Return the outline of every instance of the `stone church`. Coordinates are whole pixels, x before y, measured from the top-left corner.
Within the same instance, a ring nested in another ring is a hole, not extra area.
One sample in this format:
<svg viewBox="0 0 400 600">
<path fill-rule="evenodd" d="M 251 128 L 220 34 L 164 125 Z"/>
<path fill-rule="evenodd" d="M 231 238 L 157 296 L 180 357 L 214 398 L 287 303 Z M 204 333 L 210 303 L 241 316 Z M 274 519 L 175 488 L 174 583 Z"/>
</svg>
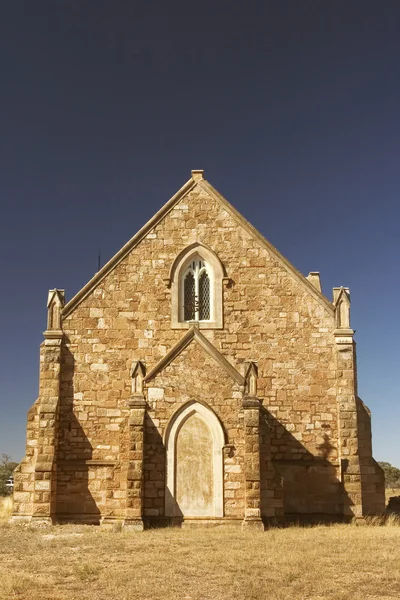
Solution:
<svg viewBox="0 0 400 600">
<path fill-rule="evenodd" d="M 190 179 L 118 253 L 66 304 L 63 289 L 49 290 L 47 327 L 40 349 L 40 395 L 28 413 L 26 456 L 15 472 L 15 522 L 82 522 L 139 529 L 164 524 L 242 524 L 259 528 L 280 520 L 338 520 L 380 513 L 384 510 L 384 476 L 372 457 L 370 413 L 357 394 L 356 355 L 350 320 L 350 296 L 348 287 L 334 288 L 332 302 L 322 294 L 319 273 L 313 271 L 305 278 L 204 178 L 202 170 L 193 170 Z"/>
</svg>

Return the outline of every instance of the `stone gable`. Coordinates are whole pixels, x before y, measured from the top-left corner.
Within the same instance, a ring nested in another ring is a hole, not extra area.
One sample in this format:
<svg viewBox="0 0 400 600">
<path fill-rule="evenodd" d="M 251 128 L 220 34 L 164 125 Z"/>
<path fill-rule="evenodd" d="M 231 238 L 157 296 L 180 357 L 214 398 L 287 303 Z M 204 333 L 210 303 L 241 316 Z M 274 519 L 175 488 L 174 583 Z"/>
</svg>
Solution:
<svg viewBox="0 0 400 600">
<path fill-rule="evenodd" d="M 371 455 L 368 416 L 357 397 L 353 337 L 349 324 L 349 292 L 341 287 L 331 304 L 318 290 L 319 274 L 304 278 L 203 179 L 200 172 L 193 172 L 192 180 L 63 308 L 63 295 L 56 290 L 49 295 L 49 325 L 42 348 L 41 389 L 37 410 L 38 429 L 30 425 L 29 444 L 37 447 L 37 456 L 29 451 L 16 477 L 16 516 L 76 519 L 107 523 L 117 519 L 136 527 L 145 521 L 169 518 L 168 509 L 185 522 L 196 515 L 181 510 L 168 485 L 168 462 L 172 457 L 187 506 L 191 489 L 201 489 L 201 479 L 191 479 L 192 473 L 183 469 L 182 448 L 196 461 L 196 439 L 213 440 L 212 471 L 208 457 L 198 463 L 207 475 L 207 507 L 213 506 L 214 513 L 203 517 L 259 523 L 263 519 L 299 515 L 351 516 L 378 512 L 383 508 L 382 475 Z M 172 310 L 180 303 L 180 284 L 173 265 L 192 248 L 212 262 L 214 256 L 221 268 L 218 281 L 211 279 L 211 310 L 220 315 L 220 321 L 188 323 Z M 187 405 L 189 417 L 181 438 L 176 430 L 177 456 L 164 437 Z M 179 349 L 179 345 L 190 327 L 199 328 L 198 338 L 209 351 L 194 339 Z M 149 380 L 145 378 L 177 348 L 177 355 Z M 143 365 L 137 386 L 132 377 L 132 363 Z M 47 469 L 37 468 L 45 448 Z M 227 370 L 227 364 L 239 374 L 235 382 Z M 39 486 L 49 481 L 47 493 Z"/>
</svg>

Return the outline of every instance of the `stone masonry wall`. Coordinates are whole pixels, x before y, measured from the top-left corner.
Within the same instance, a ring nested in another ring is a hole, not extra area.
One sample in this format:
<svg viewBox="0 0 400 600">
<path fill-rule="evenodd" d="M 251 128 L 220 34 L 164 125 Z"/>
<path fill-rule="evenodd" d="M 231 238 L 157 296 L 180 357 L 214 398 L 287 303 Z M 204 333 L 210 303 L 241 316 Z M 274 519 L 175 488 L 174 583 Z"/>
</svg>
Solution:
<svg viewBox="0 0 400 600">
<path fill-rule="evenodd" d="M 61 396 L 59 414 L 57 513 L 71 515 L 88 514 L 95 520 L 103 516 L 124 518 L 126 503 L 126 479 L 127 435 L 132 382 L 130 372 L 132 361 L 142 361 L 149 372 L 183 336 L 186 331 L 171 329 L 171 291 L 167 284 L 171 266 L 179 253 L 192 243 L 199 242 L 212 248 L 224 266 L 230 283 L 223 287 L 224 329 L 201 331 L 205 336 L 238 371 L 246 360 L 258 363 L 258 397 L 262 403 L 261 448 L 263 481 L 262 510 L 264 516 L 281 516 L 284 495 L 286 513 L 341 513 L 341 497 L 337 389 L 337 368 L 334 313 L 322 303 L 204 189 L 198 185 L 183 197 L 122 261 L 63 319 L 64 345 L 61 361 Z M 238 389 L 230 378 L 193 340 L 190 345 L 148 385 L 149 410 L 145 422 L 144 507 L 146 516 L 162 517 L 164 504 L 165 458 L 162 441 L 165 426 L 175 410 L 189 399 L 205 402 L 214 410 L 224 427 L 229 448 L 225 451 L 225 515 L 238 518 L 244 515 L 242 412 Z"/>
<path fill-rule="evenodd" d="M 384 473 L 380 466 L 372 457 L 371 430 L 371 415 L 369 410 L 361 400 L 357 397 L 358 429 L 359 444 L 360 452 L 360 471 L 362 479 L 363 505 L 363 514 L 379 514 L 384 512 L 385 508 L 385 478 Z"/>
<path fill-rule="evenodd" d="M 151 369 L 180 338 L 184 332 L 171 329 L 171 293 L 164 281 L 178 253 L 195 241 L 209 245 L 220 258 L 233 285 L 224 289 L 224 329 L 203 332 L 235 367 L 248 359 L 257 360 L 259 369 L 258 394 L 270 415 L 271 453 L 276 461 L 308 460 L 315 455 L 334 463 L 337 459 L 337 419 L 333 333 L 334 317 L 314 298 L 212 198 L 197 187 L 176 206 L 64 321 L 68 352 L 66 369 L 63 374 L 59 453 L 60 459 L 119 460 L 120 426 L 126 416 L 131 387 L 129 372 L 132 360 L 142 360 Z M 198 371 L 186 369 L 186 387 L 196 389 Z M 308 499 L 309 511 L 314 508 Z M 301 497 L 297 505 L 302 508 Z"/>
<path fill-rule="evenodd" d="M 242 518 L 244 491 L 242 471 L 244 451 L 243 424 L 243 411 L 241 407 L 242 392 L 226 373 L 196 342 L 193 342 L 167 367 L 150 382 L 148 392 L 148 400 L 149 408 L 145 440 L 145 495 L 144 512 L 145 516 L 164 516 L 165 454 L 163 440 L 166 426 L 171 418 L 180 407 L 192 400 L 200 401 L 210 407 L 215 413 L 223 425 L 226 443 L 233 446 L 231 456 L 225 456 L 224 468 L 225 478 L 224 486 L 225 516 Z"/>
<path fill-rule="evenodd" d="M 40 398 L 38 398 L 29 410 L 27 418 L 27 432 L 26 455 L 14 472 L 14 511 L 22 519 L 32 515 L 33 510 L 34 490 L 34 474 L 37 455 L 39 424 L 39 410 Z"/>
</svg>

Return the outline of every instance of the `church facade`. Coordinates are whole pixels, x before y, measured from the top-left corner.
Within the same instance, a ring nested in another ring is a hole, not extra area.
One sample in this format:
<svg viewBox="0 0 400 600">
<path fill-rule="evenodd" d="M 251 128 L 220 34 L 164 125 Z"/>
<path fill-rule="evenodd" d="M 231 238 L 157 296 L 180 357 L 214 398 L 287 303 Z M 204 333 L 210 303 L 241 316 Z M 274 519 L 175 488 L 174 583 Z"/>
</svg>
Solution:
<svg viewBox="0 0 400 600">
<path fill-rule="evenodd" d="M 116 522 L 133 529 L 166 524 L 239 523 L 260 528 L 283 519 L 344 519 L 382 513 L 384 508 L 384 475 L 372 456 L 370 412 L 357 395 L 355 345 L 350 324 L 350 289 L 334 287 L 332 303 L 321 292 L 319 273 L 312 272 L 305 278 L 205 180 L 202 171 L 193 171 L 190 179 L 161 209 L 67 304 L 62 289 L 49 290 L 48 322 L 40 352 L 40 395 L 28 413 L 26 456 L 15 472 L 14 522 L 85 522 L 113 526 Z"/>
</svg>

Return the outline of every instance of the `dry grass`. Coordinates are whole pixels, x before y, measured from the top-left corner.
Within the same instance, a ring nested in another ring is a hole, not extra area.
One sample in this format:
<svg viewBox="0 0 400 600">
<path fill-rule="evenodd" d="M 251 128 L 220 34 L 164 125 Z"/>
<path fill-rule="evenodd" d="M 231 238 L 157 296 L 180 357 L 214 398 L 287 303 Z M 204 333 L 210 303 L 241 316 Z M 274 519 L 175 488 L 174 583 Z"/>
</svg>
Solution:
<svg viewBox="0 0 400 600">
<path fill-rule="evenodd" d="M 271 529 L 265 533 L 238 529 L 200 529 L 192 530 L 168 529 L 147 531 L 143 533 L 103 532 L 98 527 L 60 526 L 49 529 L 34 529 L 0 523 L 0 600 L 149 600 L 361 600 L 374 599 L 385 600 L 400 598 L 400 522 L 391 517 L 384 526 L 365 526 L 339 525 L 304 528 Z"/>
<path fill-rule="evenodd" d="M 11 515 L 13 506 L 12 496 L 4 497 L 0 496 L 0 521 L 8 519 Z"/>
</svg>

